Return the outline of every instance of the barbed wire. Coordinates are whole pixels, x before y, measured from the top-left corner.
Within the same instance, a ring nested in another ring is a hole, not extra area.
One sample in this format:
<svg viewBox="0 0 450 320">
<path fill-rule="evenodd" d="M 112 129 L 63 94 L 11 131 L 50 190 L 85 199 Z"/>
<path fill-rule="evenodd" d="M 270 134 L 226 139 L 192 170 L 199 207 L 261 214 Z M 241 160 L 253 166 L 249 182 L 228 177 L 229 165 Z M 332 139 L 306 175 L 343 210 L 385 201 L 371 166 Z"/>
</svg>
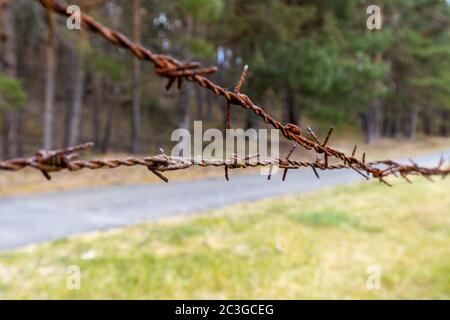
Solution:
<svg viewBox="0 0 450 320">
<path fill-rule="evenodd" d="M 327 145 L 333 131 L 331 127 L 322 143 L 311 127 L 307 127 L 307 131 L 311 139 L 307 138 L 300 127 L 292 123 L 283 124 L 274 118 L 257 105 L 246 95 L 240 92 L 248 71 L 246 66 L 233 92 L 204 77 L 217 72 L 217 67 L 203 67 L 199 62 L 182 62 L 168 55 L 156 54 L 139 44 L 135 43 L 121 33 L 105 26 L 89 15 L 81 12 L 80 16 L 82 25 L 92 32 L 98 34 L 112 44 L 126 49 L 140 59 L 153 62 L 155 73 L 168 79 L 166 89 L 169 90 L 176 81 L 179 89 L 185 81 L 193 82 L 226 99 L 226 108 L 227 128 L 231 127 L 231 106 L 236 105 L 253 112 L 274 128 L 280 130 L 284 137 L 293 141 L 305 149 L 314 151 L 316 155 L 316 162 L 302 162 L 289 159 L 294 149 L 283 159 L 275 159 L 257 160 L 252 164 L 248 161 L 238 167 L 263 166 L 277 166 L 284 168 L 283 181 L 286 177 L 287 170 L 308 167 L 312 168 L 318 177 L 317 170 L 353 169 L 367 179 L 371 176 L 389 185 L 384 178 L 390 175 L 400 176 L 408 180 L 407 176 L 413 174 L 427 177 L 434 176 L 446 177 L 450 170 L 444 167 L 444 160 L 435 168 L 423 168 L 414 163 L 410 165 L 402 165 L 391 160 L 383 160 L 375 162 L 366 162 L 364 153 L 360 159 L 356 158 L 357 145 L 350 156 L 341 151 Z M 49 179 L 49 172 L 65 170 L 76 171 L 85 168 L 94 169 L 141 165 L 146 166 L 154 173 L 167 182 L 161 172 L 188 168 L 192 166 L 223 166 L 225 170 L 225 176 L 228 181 L 228 168 L 237 168 L 236 161 L 241 162 L 239 158 L 224 160 L 186 159 L 169 157 L 163 154 L 142 158 L 129 157 L 124 159 L 90 160 L 77 160 L 77 151 L 92 147 L 91 143 L 54 151 L 40 151 L 34 157 L 27 159 L 16 159 L 0 162 L 0 170 L 18 171 L 26 167 L 32 167 L 41 171 Z M 47 9 L 64 16 L 71 16 L 67 11 L 67 7 L 56 0 L 37 0 Z M 329 164 L 330 157 L 342 160 L 342 164 Z M 323 156 L 323 160 L 319 160 L 319 156 Z"/>
<path fill-rule="evenodd" d="M 271 179 L 273 166 L 284 169 L 282 180 L 286 179 L 287 171 L 291 169 L 309 168 L 313 170 L 316 177 L 320 178 L 317 170 L 327 170 L 350 169 L 343 164 L 328 164 L 317 158 L 315 162 L 292 160 L 290 158 L 296 146 L 291 148 L 286 157 L 280 158 L 260 159 L 259 154 L 251 155 L 244 158 L 234 155 L 229 159 L 219 159 L 185 158 L 169 156 L 162 150 L 158 155 L 143 157 L 128 157 L 120 159 L 102 159 L 80 160 L 78 152 L 92 147 L 94 143 L 90 142 L 76 146 L 52 151 L 38 151 L 33 157 L 0 161 L 0 170 L 13 171 L 18 171 L 29 167 L 40 171 L 49 181 L 51 178 L 50 173 L 64 171 L 79 171 L 83 169 L 113 169 L 121 167 L 145 166 L 150 171 L 165 182 L 170 181 L 162 173 L 167 171 L 184 170 L 194 166 L 203 167 L 224 167 L 228 169 L 270 167 L 267 179 Z M 393 161 L 372 162 L 371 165 L 380 165 L 380 175 L 385 176 L 398 174 L 409 182 L 407 175 L 413 174 L 428 177 L 440 175 L 444 178 L 450 173 L 450 167 L 445 168 L 445 162 L 442 158 L 437 167 L 431 168 L 422 168 L 412 161 L 412 165 L 403 165 Z M 228 181 L 228 172 L 226 171 L 225 176 Z M 362 175 L 368 179 L 368 175 Z M 389 185 L 386 181 L 382 181 Z"/>
</svg>

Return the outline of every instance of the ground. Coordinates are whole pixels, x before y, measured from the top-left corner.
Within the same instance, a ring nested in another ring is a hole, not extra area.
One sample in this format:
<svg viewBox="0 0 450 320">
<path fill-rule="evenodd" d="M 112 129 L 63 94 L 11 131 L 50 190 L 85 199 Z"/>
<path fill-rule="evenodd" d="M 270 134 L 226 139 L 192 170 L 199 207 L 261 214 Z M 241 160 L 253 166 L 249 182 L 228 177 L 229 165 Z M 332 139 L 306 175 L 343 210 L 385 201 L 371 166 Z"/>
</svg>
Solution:
<svg viewBox="0 0 450 320">
<path fill-rule="evenodd" d="M 419 178 L 412 185 L 395 180 L 393 189 L 372 181 L 295 197 L 286 197 L 233 206 L 200 215 L 167 220 L 116 230 L 80 236 L 0 254 L 0 298 L 143 298 L 160 299 L 245 298 L 249 299 L 272 298 L 278 299 L 317 298 L 423 298 L 450 299 L 450 199 L 448 195 L 450 180 L 432 182 Z M 380 290 L 369 290 L 366 286 L 369 265 L 381 267 Z M 78 265 L 81 271 L 81 290 L 68 290 L 67 283 L 69 278 L 68 267 Z"/>
</svg>

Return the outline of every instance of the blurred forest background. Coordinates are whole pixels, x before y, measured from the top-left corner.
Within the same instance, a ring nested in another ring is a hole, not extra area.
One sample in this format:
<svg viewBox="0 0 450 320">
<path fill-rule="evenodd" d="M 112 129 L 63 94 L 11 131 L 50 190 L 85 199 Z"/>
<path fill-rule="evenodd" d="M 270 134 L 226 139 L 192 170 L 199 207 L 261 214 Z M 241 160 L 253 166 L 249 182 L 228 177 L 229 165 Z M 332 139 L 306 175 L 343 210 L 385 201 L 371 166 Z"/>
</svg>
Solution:
<svg viewBox="0 0 450 320">
<path fill-rule="evenodd" d="M 333 124 L 363 134 L 371 144 L 381 137 L 403 137 L 414 139 L 417 134 L 450 136 L 450 5 L 444 0 L 388 0 L 384 1 L 332 0 L 131 0 L 77 0 L 66 4 L 76 4 L 106 25 L 116 29 L 155 52 L 172 55 L 182 60 L 200 61 L 205 65 L 218 65 L 219 71 L 211 79 L 225 87 L 233 88 L 245 64 L 251 67 L 243 91 L 266 110 L 282 121 L 303 125 L 306 119 L 323 128 Z M 87 32 L 67 29 L 65 19 L 48 13 L 34 0 L 0 0 L 0 51 L 2 63 L 0 74 L 1 158 L 16 157 L 33 151 L 40 147 L 53 148 L 94 140 L 98 152 L 118 152 L 151 153 L 169 142 L 171 131 L 180 127 L 189 128 L 194 120 L 204 120 L 204 127 L 224 127 L 224 101 L 199 87 L 188 83 L 180 90 L 164 91 L 165 82 L 153 73 L 152 64 L 140 62 L 128 53 Z M 383 26 L 381 30 L 368 30 L 366 26 L 366 7 L 376 3 L 382 8 Z M 233 127 L 260 127 L 264 124 L 251 113 L 235 108 L 233 114 Z"/>
</svg>

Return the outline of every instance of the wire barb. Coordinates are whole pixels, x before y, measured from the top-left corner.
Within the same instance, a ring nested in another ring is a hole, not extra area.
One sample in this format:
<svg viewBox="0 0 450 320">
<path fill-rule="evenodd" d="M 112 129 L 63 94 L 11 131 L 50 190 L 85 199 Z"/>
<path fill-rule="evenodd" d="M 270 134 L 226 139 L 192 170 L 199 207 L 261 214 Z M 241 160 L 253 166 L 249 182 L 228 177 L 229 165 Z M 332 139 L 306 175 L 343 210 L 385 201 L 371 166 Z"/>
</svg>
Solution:
<svg viewBox="0 0 450 320">
<path fill-rule="evenodd" d="M 284 162 L 287 163 L 288 163 L 290 157 L 293 153 L 296 147 L 296 145 L 293 145 L 292 147 L 284 159 Z M 287 175 L 288 169 L 289 168 L 285 168 L 283 173 L 282 180 L 283 181 L 285 181 Z"/>
<path fill-rule="evenodd" d="M 33 156 L 27 159 L 22 158 L 3 161 L 0 161 L 0 170 L 18 171 L 28 167 L 35 169 L 43 173 L 46 178 L 50 179 L 49 172 L 57 172 L 66 170 L 74 172 L 84 169 L 113 169 L 123 166 L 127 167 L 144 166 L 164 182 L 169 182 L 168 178 L 164 176 L 161 172 L 187 169 L 194 166 L 205 167 L 224 167 L 230 169 L 264 167 L 269 167 L 268 179 L 270 181 L 274 165 L 284 170 L 283 182 L 286 178 L 287 170 L 305 168 L 311 168 L 319 179 L 318 170 L 354 169 L 367 178 L 359 169 L 342 164 L 333 164 L 327 165 L 323 162 L 318 161 L 312 162 L 293 160 L 289 159 L 296 148 L 295 144 L 284 158 L 277 158 L 261 159 L 259 154 L 249 156 L 241 158 L 234 154 L 228 159 L 181 158 L 169 156 L 161 149 L 159 155 L 144 157 L 129 157 L 122 159 L 107 159 L 79 160 L 78 152 L 92 147 L 94 143 L 87 143 L 78 146 L 51 151 L 39 151 Z M 410 165 L 403 165 L 390 160 L 368 163 L 374 170 L 374 177 L 390 186 L 384 178 L 390 175 L 399 175 L 408 181 L 407 175 L 419 175 L 428 178 L 432 176 L 440 176 L 444 178 L 450 174 L 450 166 L 446 166 L 445 161 L 440 161 L 437 167 L 431 168 L 420 167 L 414 162 Z"/>
<path fill-rule="evenodd" d="M 245 65 L 239 80 L 235 88 L 235 91 L 238 95 L 239 94 L 246 78 L 248 73 L 248 65 Z"/>
</svg>

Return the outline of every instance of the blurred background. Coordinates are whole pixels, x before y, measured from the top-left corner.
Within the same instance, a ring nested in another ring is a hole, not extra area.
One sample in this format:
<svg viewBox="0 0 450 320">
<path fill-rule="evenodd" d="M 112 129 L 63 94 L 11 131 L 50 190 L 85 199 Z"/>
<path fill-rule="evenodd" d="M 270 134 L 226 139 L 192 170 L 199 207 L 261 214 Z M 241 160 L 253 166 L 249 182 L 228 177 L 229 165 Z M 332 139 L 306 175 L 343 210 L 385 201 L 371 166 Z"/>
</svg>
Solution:
<svg viewBox="0 0 450 320">
<path fill-rule="evenodd" d="M 381 137 L 414 139 L 418 136 L 448 136 L 450 132 L 450 32 L 450 6 L 445 0 L 327 1 L 265 0 L 261 1 L 205 0 L 138 1 L 86 1 L 70 1 L 108 26 L 115 28 L 158 53 L 170 54 L 182 60 L 200 61 L 205 65 L 216 65 L 220 69 L 211 79 L 225 87 L 233 88 L 245 64 L 250 65 L 250 72 L 243 91 L 277 119 L 296 124 L 315 124 L 316 129 L 326 131 L 331 124 L 342 128 L 339 132 L 362 137 L 369 143 L 374 143 Z M 204 127 L 224 128 L 224 101 L 192 83 L 166 93 L 163 82 L 153 73 L 151 64 L 138 62 L 128 53 L 85 31 L 70 31 L 65 26 L 65 19 L 47 13 L 36 1 L 18 0 L 11 2 L 7 19 L 3 19 L 2 34 L 10 33 L 11 37 L 3 37 L 1 49 L 4 67 L 0 74 L 0 109 L 2 113 L 1 158 L 9 158 L 33 152 L 39 147 L 54 148 L 94 140 L 98 152 L 117 152 L 152 153 L 168 144 L 171 131 L 177 128 L 190 128 L 194 120 L 204 120 Z M 252 113 L 233 108 L 233 127 L 256 128 L 264 126 Z M 383 23 L 381 29 L 368 30 L 366 7 L 371 4 L 380 5 Z"/>
</svg>

